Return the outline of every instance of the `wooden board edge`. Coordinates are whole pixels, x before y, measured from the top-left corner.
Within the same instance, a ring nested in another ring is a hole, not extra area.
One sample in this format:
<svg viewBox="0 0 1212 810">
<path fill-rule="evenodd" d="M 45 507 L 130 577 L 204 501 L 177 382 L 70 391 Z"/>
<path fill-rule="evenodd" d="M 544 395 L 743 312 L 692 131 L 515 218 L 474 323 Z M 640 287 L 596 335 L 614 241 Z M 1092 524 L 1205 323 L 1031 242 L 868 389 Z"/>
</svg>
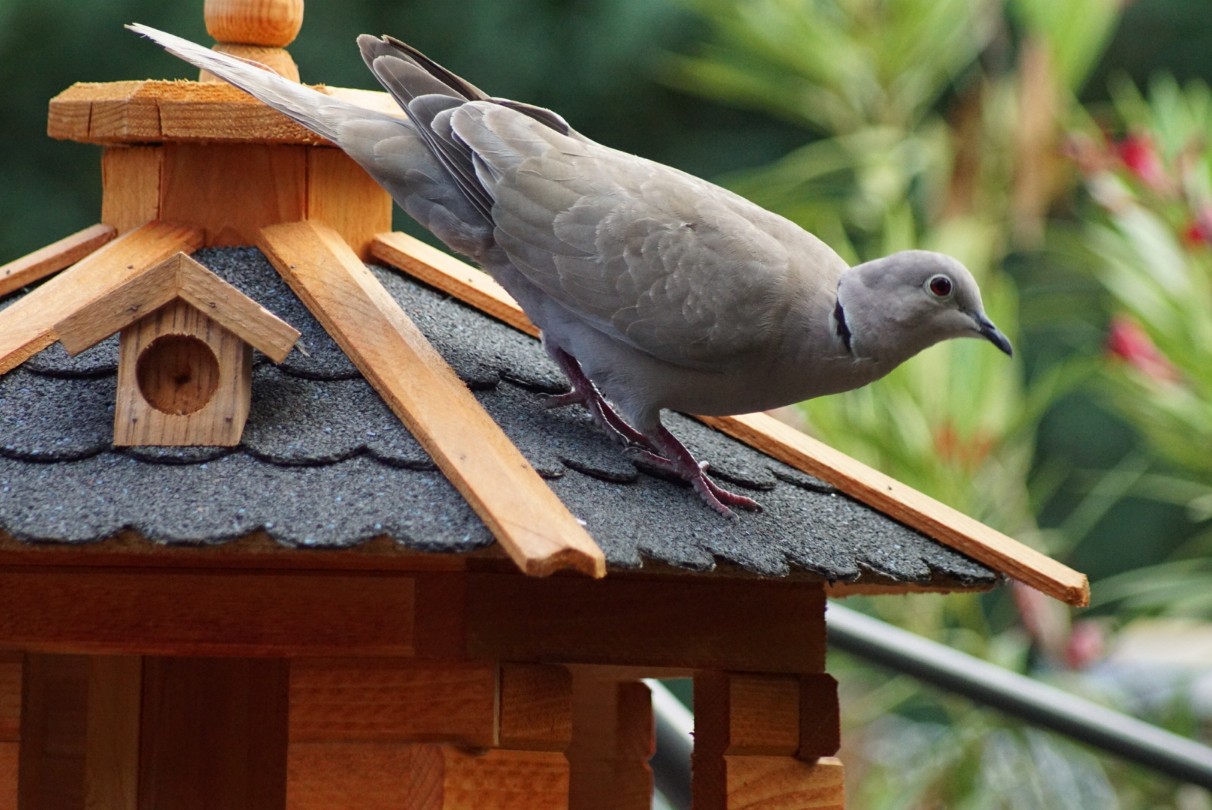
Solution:
<svg viewBox="0 0 1212 810">
<path fill-rule="evenodd" d="M 1089 602 L 1089 585 L 1086 576 L 1007 536 L 786 425 L 763 413 L 724 417 L 694 417 L 700 421 L 776 459 L 815 476 L 853 498 L 884 513 L 947 546 L 1068 604 L 1084 608 Z M 404 233 L 380 234 L 372 245 L 373 256 L 531 335 L 537 332 L 514 300 L 483 272 Z"/>
<path fill-rule="evenodd" d="M 831 484 L 845 494 L 1008 576 L 1074 606 L 1083 607 L 1089 604 L 1089 586 L 1086 576 L 1026 545 L 880 472 L 765 414 L 758 413 L 723 417 L 700 417 L 701 421 L 779 460 Z"/>
<path fill-rule="evenodd" d="M 118 236 L 74 265 L 0 311 L 0 374 L 4 374 L 56 340 L 54 325 L 75 309 L 74 301 L 93 298 L 179 251 L 191 252 L 201 247 L 205 238 L 202 231 L 191 226 L 155 221 Z"/>
<path fill-rule="evenodd" d="M 0 297 L 47 277 L 79 261 L 117 236 L 117 230 L 109 225 L 99 223 L 76 232 L 12 261 L 0 266 Z"/>
<path fill-rule="evenodd" d="M 190 257 L 182 255 L 177 274 L 177 288 L 183 299 L 249 344 L 258 349 L 276 363 L 282 362 L 298 340 L 301 332 Z"/>
</svg>

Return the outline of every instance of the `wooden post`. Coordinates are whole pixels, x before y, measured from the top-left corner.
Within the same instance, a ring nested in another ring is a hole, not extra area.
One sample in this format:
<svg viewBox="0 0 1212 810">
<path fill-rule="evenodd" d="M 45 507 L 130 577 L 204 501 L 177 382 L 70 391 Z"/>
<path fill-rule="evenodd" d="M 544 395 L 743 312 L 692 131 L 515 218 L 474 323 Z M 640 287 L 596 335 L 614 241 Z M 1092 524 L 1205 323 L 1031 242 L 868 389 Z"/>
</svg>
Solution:
<svg viewBox="0 0 1212 810">
<path fill-rule="evenodd" d="M 618 679 L 583 666 L 575 670 L 573 696 L 573 742 L 568 754 L 571 769 L 570 806 L 574 810 L 646 810 L 652 805 L 653 775 L 648 762 L 656 751 L 650 690 L 643 682 Z"/>
<path fill-rule="evenodd" d="M 701 672 L 695 675 L 695 744 L 693 756 L 693 793 L 695 810 L 728 810 L 743 807 L 753 810 L 841 810 L 844 806 L 842 762 L 832 756 L 838 743 L 836 683 L 830 676 L 817 673 L 804 676 L 714 672 Z"/>
<path fill-rule="evenodd" d="M 21 733 L 21 719 L 23 656 L 19 653 L 0 653 L 0 807 L 16 808 L 18 799 L 18 769 Z"/>
<path fill-rule="evenodd" d="M 23 697 L 20 721 L 19 793 L 13 791 L 14 803 L 5 803 L 4 766 L 0 757 L 0 807 L 53 808 L 105 807 L 115 810 L 134 810 L 138 806 L 137 785 L 141 664 L 139 657 L 126 657 L 29 654 L 24 658 Z M 4 686 L 0 683 L 0 712 L 5 712 Z M 0 715 L 0 735 L 4 735 L 4 718 Z"/>
<path fill-rule="evenodd" d="M 207 30 L 217 41 L 214 50 L 261 63 L 283 77 L 298 81 L 299 73 L 293 59 L 285 49 L 297 36 L 303 22 L 303 0 L 205 0 L 204 11 Z M 199 81 L 222 81 L 203 70 Z"/>
</svg>

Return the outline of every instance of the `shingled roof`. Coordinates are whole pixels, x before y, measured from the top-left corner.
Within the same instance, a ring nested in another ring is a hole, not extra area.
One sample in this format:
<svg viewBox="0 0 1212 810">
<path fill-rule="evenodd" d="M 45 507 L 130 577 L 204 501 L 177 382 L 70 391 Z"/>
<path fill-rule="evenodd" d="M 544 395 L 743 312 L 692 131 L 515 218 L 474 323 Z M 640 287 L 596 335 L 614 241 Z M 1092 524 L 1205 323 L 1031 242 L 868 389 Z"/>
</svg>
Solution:
<svg viewBox="0 0 1212 810">
<path fill-rule="evenodd" d="M 262 531 L 281 545 L 300 548 L 347 548 L 384 535 L 402 550 L 452 553 L 477 551 L 494 543 L 489 530 L 256 248 L 206 248 L 193 255 L 199 262 L 301 331 L 299 344 L 279 367 L 258 355 L 254 369 L 252 410 L 239 447 L 116 448 L 111 447 L 117 344 L 113 337 L 72 358 L 56 343 L 0 379 L 0 532 L 21 543 L 92 543 L 129 531 L 156 545 L 214 545 Z M 802 573 L 841 583 L 894 582 L 927 587 L 989 587 L 998 573 L 930 539 L 822 482 L 690 419 L 672 415 L 669 425 L 728 484 L 756 492 L 766 510 L 729 521 L 706 509 L 685 487 L 631 461 L 576 408 L 544 409 L 542 395 L 563 389 L 563 381 L 536 341 L 469 307 L 392 270 L 371 265 L 374 276 L 409 315 L 602 548 L 612 569 L 656 564 L 706 572 L 721 564 L 765 577 Z"/>
</svg>

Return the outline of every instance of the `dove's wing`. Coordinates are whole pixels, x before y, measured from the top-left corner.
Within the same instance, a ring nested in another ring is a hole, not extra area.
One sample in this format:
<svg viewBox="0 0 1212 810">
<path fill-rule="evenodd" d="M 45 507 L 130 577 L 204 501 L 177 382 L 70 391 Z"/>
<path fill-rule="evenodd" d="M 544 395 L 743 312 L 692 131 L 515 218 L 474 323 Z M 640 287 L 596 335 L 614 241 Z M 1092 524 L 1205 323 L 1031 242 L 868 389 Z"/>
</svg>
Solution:
<svg viewBox="0 0 1212 810">
<path fill-rule="evenodd" d="M 490 199 L 495 240 L 523 275 L 555 301 L 596 328 L 666 362 L 693 368 L 725 368 L 780 339 L 792 308 L 809 296 L 831 297 L 845 263 L 823 243 L 792 224 L 715 185 L 670 168 L 552 129 L 533 117 L 489 103 L 471 103 L 451 113 L 453 135 L 469 149 L 478 178 Z"/>
</svg>

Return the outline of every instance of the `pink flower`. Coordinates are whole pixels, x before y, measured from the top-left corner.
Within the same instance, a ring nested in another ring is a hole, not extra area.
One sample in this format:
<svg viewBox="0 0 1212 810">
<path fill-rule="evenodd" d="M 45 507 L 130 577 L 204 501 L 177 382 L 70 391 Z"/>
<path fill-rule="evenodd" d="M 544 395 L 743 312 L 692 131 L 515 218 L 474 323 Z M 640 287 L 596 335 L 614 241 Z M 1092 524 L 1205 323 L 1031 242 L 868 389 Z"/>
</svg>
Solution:
<svg viewBox="0 0 1212 810">
<path fill-rule="evenodd" d="M 1167 190 L 1171 185 L 1160 158 L 1151 138 L 1146 134 L 1131 134 L 1116 143 L 1115 148 L 1116 153 L 1127 169 L 1149 188 L 1158 191 Z"/>
<path fill-rule="evenodd" d="M 1111 319 L 1106 342 L 1106 348 L 1109 354 L 1127 363 L 1151 379 L 1163 382 L 1176 382 L 1179 378 L 1178 371 L 1155 345 L 1141 326 L 1129 317 L 1122 315 L 1116 315 Z"/>
<path fill-rule="evenodd" d="M 1212 206 L 1206 206 L 1197 213 L 1188 224 L 1182 235 L 1185 243 L 1190 247 L 1205 247 L 1212 244 Z"/>
</svg>

